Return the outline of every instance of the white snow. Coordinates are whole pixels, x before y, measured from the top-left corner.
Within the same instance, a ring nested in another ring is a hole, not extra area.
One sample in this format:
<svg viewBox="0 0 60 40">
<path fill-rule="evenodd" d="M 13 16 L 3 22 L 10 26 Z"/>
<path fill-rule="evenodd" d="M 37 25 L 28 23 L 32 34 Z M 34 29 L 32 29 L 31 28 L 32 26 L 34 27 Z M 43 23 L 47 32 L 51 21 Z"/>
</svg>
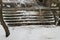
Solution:
<svg viewBox="0 0 60 40">
<path fill-rule="evenodd" d="M 26 26 L 14 27 L 9 27 L 10 32 L 10 36 L 7 38 L 5 37 L 5 33 L 1 25 L 0 26 L 0 40 L 60 40 L 60 27 L 57 27 L 53 25 L 52 26 L 46 25 L 47 26 L 43 25 L 39 25 L 37 26 L 38 25 L 32 26 L 34 25 Z M 51 27 L 52 28 L 47 28 L 47 27 Z M 45 27 L 46 27 L 46 28 L 45 29 Z"/>
<path fill-rule="evenodd" d="M 30 3 L 34 3 L 34 0 L 18 0 L 18 2 L 22 3 L 20 4 Z"/>
</svg>

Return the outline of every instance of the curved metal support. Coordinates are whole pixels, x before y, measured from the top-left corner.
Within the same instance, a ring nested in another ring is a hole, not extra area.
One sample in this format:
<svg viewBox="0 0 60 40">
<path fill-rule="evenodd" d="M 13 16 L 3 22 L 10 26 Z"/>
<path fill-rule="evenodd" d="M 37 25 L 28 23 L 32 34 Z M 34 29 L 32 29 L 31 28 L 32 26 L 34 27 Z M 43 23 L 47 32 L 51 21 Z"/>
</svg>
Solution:
<svg viewBox="0 0 60 40">
<path fill-rule="evenodd" d="M 57 13 L 55 9 L 53 9 L 51 10 L 55 19 L 55 23 L 53 24 L 58 25 L 56 23 L 58 19 L 57 20 L 56 13 Z"/>
<path fill-rule="evenodd" d="M 6 33 L 6 37 L 8 37 L 10 34 L 9 30 L 3 19 L 2 12 L 2 0 L 0 0 L 0 19 L 2 26 L 4 29 Z"/>
</svg>

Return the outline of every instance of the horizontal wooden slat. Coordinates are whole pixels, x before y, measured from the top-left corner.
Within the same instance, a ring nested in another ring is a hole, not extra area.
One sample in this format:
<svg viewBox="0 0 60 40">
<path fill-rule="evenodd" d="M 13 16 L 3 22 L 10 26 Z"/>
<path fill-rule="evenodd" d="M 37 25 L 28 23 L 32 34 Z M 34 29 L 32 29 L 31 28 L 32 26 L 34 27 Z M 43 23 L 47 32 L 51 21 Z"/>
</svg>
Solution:
<svg viewBox="0 0 60 40">
<path fill-rule="evenodd" d="M 21 23 L 19 24 L 24 23 L 47 23 L 56 22 L 54 21 L 35 21 L 37 22 L 34 21 L 30 22 L 32 21 L 28 22 L 30 21 L 26 22 L 17 22 L 7 23 L 10 24 L 17 24 Z"/>
</svg>

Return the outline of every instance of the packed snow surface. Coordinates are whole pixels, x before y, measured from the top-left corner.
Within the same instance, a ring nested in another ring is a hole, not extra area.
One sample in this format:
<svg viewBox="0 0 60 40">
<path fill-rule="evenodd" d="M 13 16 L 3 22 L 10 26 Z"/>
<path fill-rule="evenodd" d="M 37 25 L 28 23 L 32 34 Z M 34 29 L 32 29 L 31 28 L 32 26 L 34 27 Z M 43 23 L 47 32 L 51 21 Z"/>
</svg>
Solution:
<svg viewBox="0 0 60 40">
<path fill-rule="evenodd" d="M 53 25 L 49 26 L 48 25 L 44 26 L 46 25 L 42 25 L 38 26 L 40 25 L 36 26 L 38 25 L 32 26 L 34 25 L 26 26 L 14 27 L 9 27 L 10 32 L 10 36 L 6 38 L 5 35 L 5 33 L 3 28 L 0 24 L 0 40 L 60 40 L 60 27 L 57 27 Z M 49 28 L 47 28 L 48 26 Z M 51 27 L 52 28 L 50 28 L 50 27 Z"/>
</svg>

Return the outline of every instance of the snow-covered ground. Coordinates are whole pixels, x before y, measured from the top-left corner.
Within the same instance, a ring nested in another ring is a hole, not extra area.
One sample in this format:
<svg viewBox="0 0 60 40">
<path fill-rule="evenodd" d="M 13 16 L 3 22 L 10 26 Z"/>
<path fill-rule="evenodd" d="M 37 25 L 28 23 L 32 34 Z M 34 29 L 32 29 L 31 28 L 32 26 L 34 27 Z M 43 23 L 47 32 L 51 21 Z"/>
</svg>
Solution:
<svg viewBox="0 0 60 40">
<path fill-rule="evenodd" d="M 54 25 L 50 26 L 46 26 L 40 25 L 42 26 L 35 26 L 37 25 L 33 26 L 34 25 L 26 26 L 14 27 L 9 27 L 10 33 L 11 33 L 9 37 L 7 38 L 6 39 L 4 30 L 0 24 L 0 40 L 60 40 L 60 27 L 55 27 Z M 51 27 L 51 28 L 47 28 L 47 27 Z M 45 29 L 45 27 L 46 27 L 46 28 Z M 52 28 L 52 27 L 53 27 L 54 28 Z"/>
</svg>

